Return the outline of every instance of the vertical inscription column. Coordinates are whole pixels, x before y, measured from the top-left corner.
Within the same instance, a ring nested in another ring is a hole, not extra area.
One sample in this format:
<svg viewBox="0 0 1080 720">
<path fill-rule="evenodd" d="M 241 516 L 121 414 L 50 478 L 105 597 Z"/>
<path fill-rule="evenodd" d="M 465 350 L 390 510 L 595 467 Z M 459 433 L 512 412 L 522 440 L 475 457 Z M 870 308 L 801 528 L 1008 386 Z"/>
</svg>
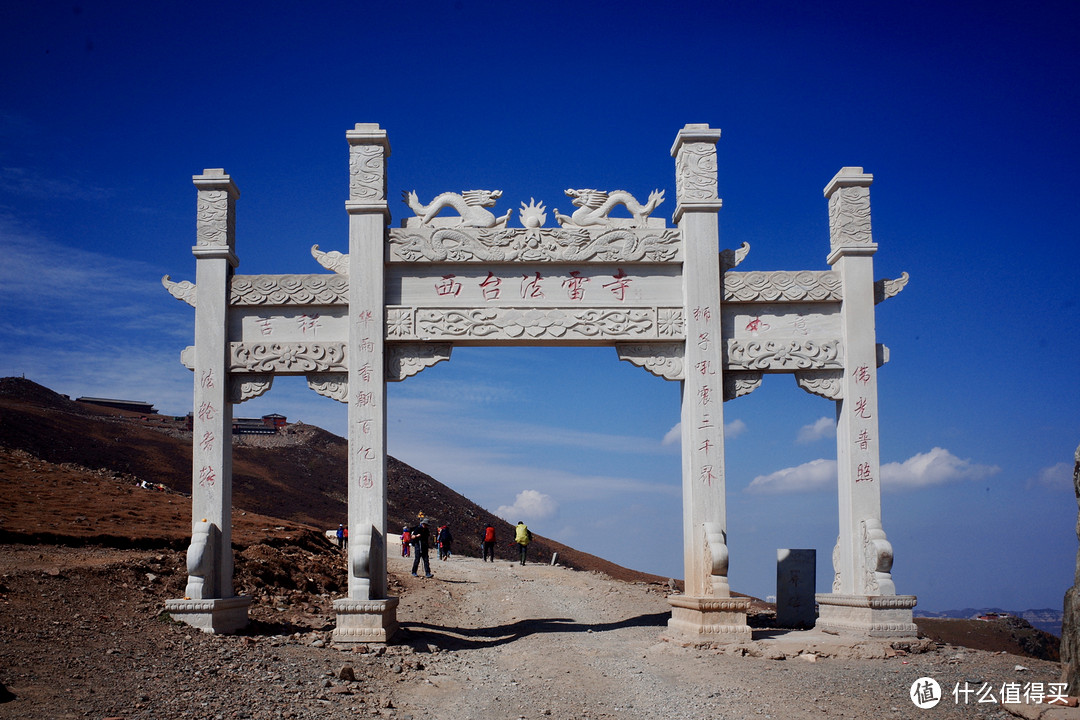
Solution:
<svg viewBox="0 0 1080 720">
<path fill-rule="evenodd" d="M 839 517 L 839 541 L 834 553 L 833 595 L 819 595 L 820 626 L 858 630 L 873 635 L 896 635 L 915 634 L 910 612 L 915 600 L 910 596 L 897 597 L 891 575 L 893 553 L 881 525 L 881 506 L 875 308 L 872 258 L 877 249 L 871 230 L 869 188 L 874 178 L 860 167 L 844 167 L 823 191 L 828 200 L 831 252 L 827 261 L 839 272 L 842 282 L 841 332 L 844 350 L 844 369 L 841 400 L 836 402 Z"/>
<path fill-rule="evenodd" d="M 684 242 L 683 281 L 686 330 L 682 407 L 683 499 L 685 595 L 669 598 L 673 608 L 671 626 L 690 632 L 725 635 L 735 639 L 749 638 L 750 630 L 746 623 L 747 600 L 731 598 L 727 575 L 726 509 L 723 422 L 723 400 L 720 269 L 717 213 L 722 204 L 718 195 L 716 148 L 720 132 L 705 125 L 687 125 L 679 132 L 671 153 L 676 161 L 677 203 L 675 218 Z"/>
<path fill-rule="evenodd" d="M 340 643 L 386 642 L 396 629 L 396 598 L 388 598 L 386 566 L 387 490 L 385 341 L 385 295 L 384 260 L 386 229 L 389 220 L 385 169 L 390 150 L 386 133 L 375 123 L 361 123 L 346 133 L 350 149 L 350 188 L 346 208 L 349 215 L 349 301 L 348 402 L 349 406 L 348 515 L 348 598 L 335 601 L 338 619 L 333 641 Z"/>
<path fill-rule="evenodd" d="M 249 599 L 233 596 L 233 563 L 231 543 L 232 410 L 228 370 L 228 310 L 230 277 L 238 262 L 235 252 L 235 204 L 240 192 L 223 169 L 209 169 L 192 178 L 197 190 L 197 241 L 193 251 L 196 261 L 192 507 L 192 541 L 187 554 L 188 581 L 184 599 L 166 601 L 167 610 L 181 620 L 209 632 L 231 632 L 246 625 Z"/>
</svg>

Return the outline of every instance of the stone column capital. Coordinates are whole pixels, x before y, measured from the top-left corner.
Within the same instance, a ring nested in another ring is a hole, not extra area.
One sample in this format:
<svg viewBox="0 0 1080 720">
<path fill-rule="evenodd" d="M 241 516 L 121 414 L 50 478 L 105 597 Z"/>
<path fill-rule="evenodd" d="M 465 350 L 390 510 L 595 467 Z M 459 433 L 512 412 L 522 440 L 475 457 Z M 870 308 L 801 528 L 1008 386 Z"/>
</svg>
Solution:
<svg viewBox="0 0 1080 720">
<path fill-rule="evenodd" d="M 386 160 L 390 154 L 390 147 L 386 132 L 376 123 L 357 123 L 354 129 L 347 131 L 346 136 L 349 146 L 349 197 L 345 207 L 350 214 L 381 213 L 386 217 L 386 222 L 390 221 L 387 203 Z"/>
<path fill-rule="evenodd" d="M 716 144 L 720 137 L 720 130 L 711 128 L 706 124 L 688 124 L 679 131 L 670 154 L 676 159 L 676 208 L 672 219 L 677 225 L 685 213 L 716 213 L 723 203 L 718 195 Z"/>
<path fill-rule="evenodd" d="M 827 260 L 831 265 L 848 256 L 871 256 L 878 250 L 872 235 L 869 188 L 873 180 L 873 175 L 863 172 L 863 167 L 843 167 L 824 188 L 824 194 L 827 200 L 830 232 L 830 254 Z"/>
<path fill-rule="evenodd" d="M 354 129 L 346 131 L 346 137 L 350 145 L 377 145 L 383 148 L 384 157 L 390 157 L 390 146 L 385 129 L 380 128 L 379 123 L 356 123 Z"/>
<path fill-rule="evenodd" d="M 193 183 L 199 191 L 226 190 L 230 199 L 236 200 L 240 195 L 239 189 L 228 174 L 221 168 L 215 168 L 211 169 L 205 169 L 201 175 L 192 175 Z"/>
<path fill-rule="evenodd" d="M 711 145 L 715 145 L 721 137 L 721 130 L 717 128 L 710 128 L 706 122 L 701 124 L 687 124 L 678 132 L 670 152 L 671 156 L 675 158 L 684 145 L 691 143 L 702 143 Z"/>
<path fill-rule="evenodd" d="M 831 198 L 834 192 L 838 189 L 846 187 L 864 187 L 868 188 L 873 182 L 873 175 L 868 173 L 864 173 L 862 167 L 843 167 L 829 182 L 824 189 L 824 195 L 827 199 Z"/>
</svg>

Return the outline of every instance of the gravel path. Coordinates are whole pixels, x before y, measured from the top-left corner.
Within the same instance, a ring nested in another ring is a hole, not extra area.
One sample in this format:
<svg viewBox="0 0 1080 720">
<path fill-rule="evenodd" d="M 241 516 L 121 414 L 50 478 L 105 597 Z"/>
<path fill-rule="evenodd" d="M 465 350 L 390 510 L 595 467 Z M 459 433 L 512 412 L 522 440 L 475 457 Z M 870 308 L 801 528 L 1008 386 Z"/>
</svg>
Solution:
<svg viewBox="0 0 1080 720">
<path fill-rule="evenodd" d="M 756 633 L 753 644 L 714 647 L 667 636 L 668 606 L 659 587 L 619 583 L 600 575 L 535 564 L 485 563 L 469 557 L 433 562 L 433 579 L 413 578 L 401 557 L 389 558 L 402 629 L 390 646 L 342 650 L 328 646 L 333 620 L 328 595 L 252 607 L 253 627 L 240 636 L 210 636 L 159 617 L 163 603 L 183 586 L 183 553 L 0 545 L 0 682 L 13 697 L 0 698 L 0 718 L 250 719 L 375 717 L 420 720 L 587 718 L 721 720 L 725 718 L 1009 718 L 999 703 L 957 704 L 950 693 L 955 683 L 989 684 L 997 695 L 1003 683 L 1057 682 L 1058 665 L 1015 656 L 947 647 L 916 654 L 895 653 L 889 646 L 817 633 Z M 913 681 L 928 675 L 943 686 L 946 698 L 933 710 L 918 710 L 907 696 Z"/>
</svg>

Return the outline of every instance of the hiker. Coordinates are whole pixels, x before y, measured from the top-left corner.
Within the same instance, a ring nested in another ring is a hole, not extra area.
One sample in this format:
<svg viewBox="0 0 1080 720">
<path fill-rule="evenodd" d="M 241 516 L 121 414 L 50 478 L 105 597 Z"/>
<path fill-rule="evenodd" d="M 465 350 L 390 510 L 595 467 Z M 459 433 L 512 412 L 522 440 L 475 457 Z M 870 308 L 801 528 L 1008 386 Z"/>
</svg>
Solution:
<svg viewBox="0 0 1080 720">
<path fill-rule="evenodd" d="M 336 532 L 337 542 L 339 548 L 344 548 L 344 532 L 343 525 L 339 523 L 339 526 Z"/>
<path fill-rule="evenodd" d="M 527 548 L 532 539 L 532 534 L 523 521 L 519 521 L 515 530 L 515 541 L 519 547 L 520 563 L 523 567 L 526 563 Z"/>
<path fill-rule="evenodd" d="M 440 560 L 446 560 L 451 556 L 452 535 L 447 524 L 440 527 L 437 538 L 439 551 L 439 556 Z"/>
<path fill-rule="evenodd" d="M 411 535 L 408 526 L 403 526 L 401 533 L 401 553 L 402 557 L 409 557 L 410 551 Z"/>
<path fill-rule="evenodd" d="M 342 539 L 343 543 L 343 548 L 347 549 L 348 543 L 348 528 L 344 526 L 343 531 Z"/>
<path fill-rule="evenodd" d="M 412 576 L 418 576 L 417 571 L 420 563 L 423 562 L 425 573 L 425 577 L 429 578 L 433 577 L 430 568 L 428 552 L 430 540 L 429 520 L 425 517 L 419 524 L 410 530 L 411 542 L 415 550 L 415 554 L 412 567 Z"/>
<path fill-rule="evenodd" d="M 490 523 L 485 529 L 482 542 L 483 560 L 487 561 L 490 555 L 490 561 L 494 563 L 495 555 L 494 551 L 496 542 L 495 529 Z"/>
</svg>

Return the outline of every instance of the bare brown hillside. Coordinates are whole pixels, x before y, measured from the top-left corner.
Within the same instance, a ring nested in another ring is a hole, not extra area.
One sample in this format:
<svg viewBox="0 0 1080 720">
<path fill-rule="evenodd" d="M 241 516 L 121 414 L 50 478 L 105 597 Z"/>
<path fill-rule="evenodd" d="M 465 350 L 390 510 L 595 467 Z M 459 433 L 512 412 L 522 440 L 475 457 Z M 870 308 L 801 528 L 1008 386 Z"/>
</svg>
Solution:
<svg viewBox="0 0 1080 720">
<path fill-rule="evenodd" d="M 95 470 L 97 478 L 118 480 L 128 489 L 121 503 L 111 491 L 82 492 L 76 502 L 64 503 L 66 490 L 56 490 L 49 517 L 22 522 L 23 511 L 13 512 L 2 526 L 3 537 L 9 540 L 61 540 L 66 537 L 121 546 L 148 542 L 148 538 L 168 536 L 169 542 L 184 547 L 190 532 L 190 510 L 181 497 L 191 492 L 191 436 L 182 418 L 134 413 L 76 402 L 24 378 L 1 378 L 0 383 L 0 448 L 22 451 L 31 457 L 56 465 Z M 346 492 L 347 441 L 315 426 L 292 423 L 278 436 L 239 436 L 234 441 L 233 472 L 234 510 L 320 529 L 335 528 L 347 515 Z M 487 523 L 494 525 L 501 540 L 496 556 L 511 558 L 517 551 L 509 545 L 514 533 L 511 525 L 429 476 L 392 457 L 388 461 L 388 523 L 391 531 L 416 523 L 419 511 L 451 527 L 456 538 L 455 551 L 468 556 L 479 556 L 478 542 Z M 659 582 L 668 580 L 634 571 L 539 536 L 530 548 L 530 558 L 547 563 L 557 551 L 560 563 L 574 568 L 600 571 L 621 580 Z M 145 499 L 134 485 L 141 480 L 165 486 L 178 497 L 170 498 L 163 517 L 137 517 L 129 502 Z M 6 504 L 43 503 L 38 490 L 20 489 L 20 470 L 8 460 L 0 482 L 12 488 Z M 105 518 L 91 528 L 85 517 Z M 101 508 L 91 507 L 101 497 Z M 139 530 L 146 523 L 157 527 Z"/>
</svg>

